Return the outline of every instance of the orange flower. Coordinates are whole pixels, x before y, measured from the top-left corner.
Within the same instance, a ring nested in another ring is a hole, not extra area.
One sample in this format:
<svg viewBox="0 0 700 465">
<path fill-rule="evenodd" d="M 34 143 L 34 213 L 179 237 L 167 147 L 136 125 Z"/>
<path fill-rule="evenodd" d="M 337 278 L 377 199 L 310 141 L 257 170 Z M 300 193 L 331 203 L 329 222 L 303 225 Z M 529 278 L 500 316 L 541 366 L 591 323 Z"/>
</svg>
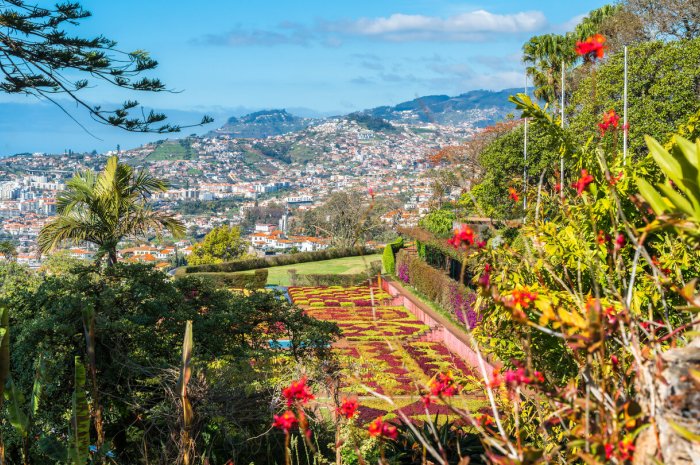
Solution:
<svg viewBox="0 0 700 465">
<path fill-rule="evenodd" d="M 511 187 L 510 186 L 508 190 L 509 192 L 509 198 L 515 202 L 519 202 L 519 197 L 518 193 L 515 188 Z"/>
<path fill-rule="evenodd" d="M 505 305 L 512 308 L 517 308 L 519 309 L 528 308 L 532 302 L 534 302 L 537 298 L 537 292 L 531 292 L 526 288 L 521 289 L 514 289 L 504 300 Z"/>
<path fill-rule="evenodd" d="M 429 386 L 431 390 L 431 394 L 434 396 L 439 396 L 450 397 L 454 396 L 456 389 L 452 376 L 452 372 L 445 373 L 447 374 L 438 373 L 435 379 L 431 380 Z"/>
<path fill-rule="evenodd" d="M 368 432 L 370 436 L 375 437 L 380 437 L 387 438 L 395 440 L 398 436 L 398 432 L 396 427 L 390 424 L 383 421 L 382 417 L 378 417 L 369 424 L 368 428 Z"/>
<path fill-rule="evenodd" d="M 475 241 L 475 237 L 474 232 L 469 226 L 463 224 L 461 230 L 455 230 L 454 234 L 452 238 L 447 242 L 455 248 L 459 248 L 463 246 L 467 247 L 473 245 Z"/>
</svg>

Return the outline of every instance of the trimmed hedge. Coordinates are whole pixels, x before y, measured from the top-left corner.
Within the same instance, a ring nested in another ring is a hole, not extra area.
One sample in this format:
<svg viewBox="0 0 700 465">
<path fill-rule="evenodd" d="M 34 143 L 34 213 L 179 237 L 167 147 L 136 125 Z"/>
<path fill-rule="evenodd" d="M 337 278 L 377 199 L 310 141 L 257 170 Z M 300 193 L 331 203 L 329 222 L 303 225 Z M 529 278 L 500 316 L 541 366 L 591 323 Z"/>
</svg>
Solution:
<svg viewBox="0 0 700 465">
<path fill-rule="evenodd" d="M 392 275 L 395 274 L 396 268 L 395 255 L 404 245 L 404 241 L 402 237 L 398 237 L 395 241 L 386 245 L 383 252 L 382 259 L 383 264 L 385 272 Z"/>
<path fill-rule="evenodd" d="M 371 277 L 375 276 L 381 272 L 382 263 L 379 261 L 372 261 L 368 272 L 352 274 L 299 274 L 293 269 L 288 272 L 292 286 L 310 286 L 314 287 L 321 286 L 339 286 L 346 287 L 365 283 Z"/>
<path fill-rule="evenodd" d="M 402 250 L 397 255 L 397 267 L 400 280 L 409 284 L 426 297 L 452 313 L 461 323 L 468 323 L 471 328 L 475 327 L 482 318 L 472 309 L 476 295 L 465 286 L 452 279 L 444 272 L 433 267 L 416 256 Z"/>
<path fill-rule="evenodd" d="M 217 272 L 206 272 L 189 274 L 192 276 L 202 277 L 213 281 L 216 286 L 220 287 L 242 289 L 261 289 L 266 286 L 268 277 L 268 269 L 254 270 L 254 273 L 239 273 Z"/>
<path fill-rule="evenodd" d="M 395 258 L 394 253 L 390 244 L 386 244 L 382 257 L 383 264 L 385 272 L 392 275 L 395 273 L 396 266 L 395 265 Z"/>
<path fill-rule="evenodd" d="M 224 263 L 193 266 L 188 266 L 184 268 L 184 273 L 227 272 L 236 272 L 302 263 L 319 261 L 363 255 L 369 255 L 377 253 L 377 250 L 368 248 L 356 247 L 358 248 L 333 249 L 329 249 L 313 252 L 304 252 L 292 254 L 279 255 L 255 258 Z"/>
</svg>

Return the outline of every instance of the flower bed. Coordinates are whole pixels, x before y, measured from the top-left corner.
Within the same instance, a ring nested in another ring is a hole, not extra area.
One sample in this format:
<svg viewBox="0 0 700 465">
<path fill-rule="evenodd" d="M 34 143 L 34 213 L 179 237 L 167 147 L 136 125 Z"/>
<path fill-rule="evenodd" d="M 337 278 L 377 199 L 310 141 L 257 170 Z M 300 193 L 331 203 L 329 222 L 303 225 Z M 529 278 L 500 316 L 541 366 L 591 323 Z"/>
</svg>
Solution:
<svg viewBox="0 0 700 465">
<path fill-rule="evenodd" d="M 334 286 L 326 287 L 291 287 L 287 290 L 293 302 L 298 305 L 307 305 L 300 302 L 305 301 L 309 303 L 318 302 L 322 302 L 327 306 L 348 306 L 351 304 L 354 306 L 371 306 L 373 298 L 375 305 L 379 304 L 383 301 L 391 299 L 391 296 L 382 290 L 376 287 L 370 289 L 369 286 L 350 286 L 346 287 Z"/>
</svg>

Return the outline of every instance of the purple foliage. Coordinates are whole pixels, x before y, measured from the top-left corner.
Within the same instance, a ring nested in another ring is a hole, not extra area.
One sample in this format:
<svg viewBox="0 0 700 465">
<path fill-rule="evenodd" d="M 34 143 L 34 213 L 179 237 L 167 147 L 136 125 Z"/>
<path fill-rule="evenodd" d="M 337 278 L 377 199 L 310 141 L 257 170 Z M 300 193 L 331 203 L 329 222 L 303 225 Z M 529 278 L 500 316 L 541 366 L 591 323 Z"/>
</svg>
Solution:
<svg viewBox="0 0 700 465">
<path fill-rule="evenodd" d="M 480 323 L 482 316 L 475 311 L 473 307 L 476 300 L 476 295 L 472 292 L 466 294 L 460 290 L 457 283 L 451 283 L 449 288 L 450 296 L 450 303 L 458 321 L 463 324 L 468 324 L 470 329 L 473 329 Z"/>
<path fill-rule="evenodd" d="M 409 269 L 409 267 L 407 263 L 400 263 L 398 267 L 398 276 L 403 282 L 408 283 L 410 282 Z"/>
</svg>

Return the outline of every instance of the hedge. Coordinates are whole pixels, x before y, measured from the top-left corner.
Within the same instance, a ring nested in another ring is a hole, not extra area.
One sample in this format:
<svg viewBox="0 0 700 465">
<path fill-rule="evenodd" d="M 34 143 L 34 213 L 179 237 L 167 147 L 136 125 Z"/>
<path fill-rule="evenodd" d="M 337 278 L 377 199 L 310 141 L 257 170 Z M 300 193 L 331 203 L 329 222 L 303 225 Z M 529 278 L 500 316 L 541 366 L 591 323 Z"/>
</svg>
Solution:
<svg viewBox="0 0 700 465">
<path fill-rule="evenodd" d="M 268 269 L 254 270 L 254 273 L 211 272 L 193 273 L 190 276 L 202 277 L 213 281 L 216 285 L 220 287 L 240 289 L 260 289 L 266 287 L 268 276 Z"/>
<path fill-rule="evenodd" d="M 288 272 L 292 286 L 352 286 L 364 283 L 370 278 L 375 276 L 381 272 L 382 263 L 379 261 L 372 261 L 368 272 L 352 274 L 297 274 L 296 270 L 289 270 Z"/>
<path fill-rule="evenodd" d="M 184 267 L 184 273 L 225 272 L 236 272 L 264 268 L 327 260 L 364 255 L 374 254 L 378 252 L 376 249 L 357 247 L 358 248 L 328 249 L 319 251 L 261 257 L 218 264 L 214 264 L 191 266 Z"/>
<path fill-rule="evenodd" d="M 394 274 L 396 269 L 395 264 L 395 255 L 404 245 L 403 237 L 399 237 L 393 242 L 386 245 L 383 252 L 382 259 L 383 264 L 385 272 L 392 275 Z"/>
<path fill-rule="evenodd" d="M 397 255 L 397 273 L 400 280 L 410 285 L 426 297 L 454 315 L 462 323 L 468 322 L 471 328 L 475 327 L 481 318 L 473 309 L 476 295 L 465 286 L 450 278 L 446 273 L 431 266 L 416 256 L 402 250 Z"/>
</svg>

